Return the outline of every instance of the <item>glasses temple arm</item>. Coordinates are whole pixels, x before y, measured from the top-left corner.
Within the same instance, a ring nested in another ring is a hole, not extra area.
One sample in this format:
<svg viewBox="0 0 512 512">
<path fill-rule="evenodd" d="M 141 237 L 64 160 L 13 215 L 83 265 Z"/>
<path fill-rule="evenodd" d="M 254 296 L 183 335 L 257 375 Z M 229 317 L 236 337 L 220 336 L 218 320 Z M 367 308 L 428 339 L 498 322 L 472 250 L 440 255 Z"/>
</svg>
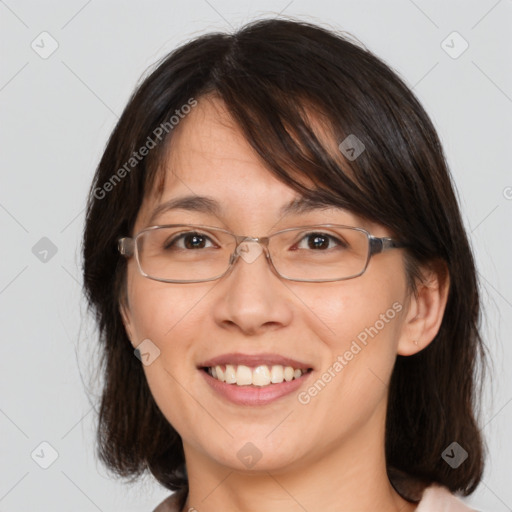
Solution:
<svg viewBox="0 0 512 512">
<path fill-rule="evenodd" d="M 370 250 L 371 254 L 376 254 L 392 248 L 402 248 L 407 246 L 407 244 L 401 242 L 389 237 L 379 237 L 381 238 L 370 236 Z"/>
<path fill-rule="evenodd" d="M 134 239 L 129 237 L 123 237 L 118 240 L 118 249 L 121 255 L 128 257 L 129 257 L 133 256 L 134 252 Z"/>
</svg>

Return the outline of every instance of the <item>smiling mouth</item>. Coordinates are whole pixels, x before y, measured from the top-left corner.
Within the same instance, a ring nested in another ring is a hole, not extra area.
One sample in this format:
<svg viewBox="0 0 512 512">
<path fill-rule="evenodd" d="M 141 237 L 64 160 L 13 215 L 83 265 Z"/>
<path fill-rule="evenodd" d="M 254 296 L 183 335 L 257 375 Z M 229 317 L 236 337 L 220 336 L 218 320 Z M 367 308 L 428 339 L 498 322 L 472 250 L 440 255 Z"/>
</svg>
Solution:
<svg viewBox="0 0 512 512">
<path fill-rule="evenodd" d="M 245 365 L 228 364 L 199 368 L 218 381 L 239 386 L 267 386 L 295 380 L 312 371 L 312 368 L 293 368 L 292 366 L 276 365 L 261 365 L 254 367 L 250 367 Z"/>
</svg>

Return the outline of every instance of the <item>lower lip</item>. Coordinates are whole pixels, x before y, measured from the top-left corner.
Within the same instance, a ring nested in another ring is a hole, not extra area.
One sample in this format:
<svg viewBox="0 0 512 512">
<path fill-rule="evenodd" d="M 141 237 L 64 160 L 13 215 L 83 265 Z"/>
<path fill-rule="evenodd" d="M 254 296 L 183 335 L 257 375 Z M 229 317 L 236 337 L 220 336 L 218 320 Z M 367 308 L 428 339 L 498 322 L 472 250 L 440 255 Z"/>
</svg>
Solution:
<svg viewBox="0 0 512 512">
<path fill-rule="evenodd" d="M 276 384 L 270 384 L 266 386 L 259 386 L 249 385 L 239 386 L 236 384 L 229 384 L 220 381 L 210 375 L 205 371 L 200 368 L 200 371 L 213 390 L 217 392 L 229 401 L 238 405 L 263 405 L 268 404 L 297 390 L 306 382 L 312 372 L 305 373 L 300 378 Z"/>
</svg>

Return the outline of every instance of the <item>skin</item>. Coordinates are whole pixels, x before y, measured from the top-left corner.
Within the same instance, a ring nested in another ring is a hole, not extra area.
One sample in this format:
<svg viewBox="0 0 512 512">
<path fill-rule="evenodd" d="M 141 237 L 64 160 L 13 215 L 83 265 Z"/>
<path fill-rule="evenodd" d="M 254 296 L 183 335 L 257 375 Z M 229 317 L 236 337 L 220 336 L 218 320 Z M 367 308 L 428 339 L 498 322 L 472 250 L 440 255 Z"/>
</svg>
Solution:
<svg viewBox="0 0 512 512">
<path fill-rule="evenodd" d="M 133 257 L 129 262 L 127 280 L 128 303 L 121 306 L 125 328 L 134 347 L 148 337 L 160 350 L 160 356 L 144 369 L 152 393 L 161 411 L 182 437 L 190 485 L 189 498 L 183 510 L 256 512 L 261 511 L 414 511 L 416 506 L 397 495 L 387 478 L 384 448 L 384 433 L 388 385 L 397 354 L 412 355 L 430 343 L 438 331 L 446 303 L 449 282 L 425 268 L 425 283 L 419 283 L 416 296 L 407 289 L 403 250 L 393 250 L 373 257 L 365 273 L 356 279 L 326 283 L 305 283 L 286 281 L 273 274 L 264 256 L 249 264 L 240 258 L 231 273 L 214 282 L 188 284 L 167 284 L 144 278 L 138 271 Z M 262 236 L 282 228 L 319 223 L 336 223 L 364 227 L 377 236 L 392 236 L 384 227 L 364 221 L 350 212 L 332 208 L 281 218 L 276 212 L 298 194 L 267 171 L 218 100 L 204 97 L 173 134 L 163 187 L 148 194 L 140 208 L 133 233 L 147 227 L 152 209 L 173 197 L 192 193 L 214 197 L 224 207 L 219 217 L 181 210 L 164 213 L 151 224 L 192 223 L 220 226 L 240 235 Z M 226 401 L 209 388 L 196 365 L 207 359 L 228 352 L 260 353 L 273 352 L 308 362 L 315 370 L 308 383 L 316 381 L 350 346 L 359 333 L 376 322 L 397 301 L 403 308 L 307 405 L 299 403 L 296 392 L 265 406 L 238 406 Z M 256 445 L 263 456 L 251 470 L 245 467 L 236 454 L 248 441 Z"/>
</svg>

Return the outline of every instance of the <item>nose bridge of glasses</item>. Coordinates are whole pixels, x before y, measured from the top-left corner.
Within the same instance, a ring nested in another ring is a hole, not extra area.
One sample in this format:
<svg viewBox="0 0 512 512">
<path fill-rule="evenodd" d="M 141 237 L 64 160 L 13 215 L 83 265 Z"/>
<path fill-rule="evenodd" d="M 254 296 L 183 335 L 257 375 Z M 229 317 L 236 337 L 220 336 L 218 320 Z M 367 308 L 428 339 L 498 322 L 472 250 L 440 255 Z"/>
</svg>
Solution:
<svg viewBox="0 0 512 512">
<path fill-rule="evenodd" d="M 232 263 L 236 258 L 240 257 L 247 263 L 253 263 L 260 255 L 264 250 L 268 258 L 268 237 L 239 236 L 237 239 L 237 245 L 232 257 Z"/>
</svg>

